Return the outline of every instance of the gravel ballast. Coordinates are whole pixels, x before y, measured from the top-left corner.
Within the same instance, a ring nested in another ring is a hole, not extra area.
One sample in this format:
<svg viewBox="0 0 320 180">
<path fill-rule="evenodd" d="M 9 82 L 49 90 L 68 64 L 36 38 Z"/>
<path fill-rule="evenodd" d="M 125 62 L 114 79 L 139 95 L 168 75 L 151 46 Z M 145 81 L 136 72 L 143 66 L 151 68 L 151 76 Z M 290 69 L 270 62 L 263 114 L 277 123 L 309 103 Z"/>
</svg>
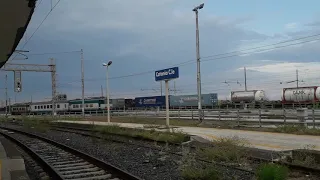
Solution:
<svg viewBox="0 0 320 180">
<path fill-rule="evenodd" d="M 72 133 L 62 132 L 51 130 L 44 132 L 38 132 L 34 129 L 26 129 L 20 126 L 10 125 L 10 128 L 21 129 L 41 136 L 46 137 L 64 144 L 87 153 L 98 158 L 118 167 L 146 180 L 163 180 L 182 179 L 179 168 L 182 160 L 181 156 L 171 154 L 161 151 L 145 147 L 141 147 L 127 143 L 119 143 L 101 140 L 94 138 L 87 137 Z M 234 177 L 239 177 L 236 179 L 244 179 L 242 180 L 252 179 L 252 174 L 242 171 L 224 167 L 218 167 L 219 171 L 223 172 L 224 178 L 222 179 L 234 179 Z M 150 146 L 154 145 L 150 142 Z"/>
</svg>

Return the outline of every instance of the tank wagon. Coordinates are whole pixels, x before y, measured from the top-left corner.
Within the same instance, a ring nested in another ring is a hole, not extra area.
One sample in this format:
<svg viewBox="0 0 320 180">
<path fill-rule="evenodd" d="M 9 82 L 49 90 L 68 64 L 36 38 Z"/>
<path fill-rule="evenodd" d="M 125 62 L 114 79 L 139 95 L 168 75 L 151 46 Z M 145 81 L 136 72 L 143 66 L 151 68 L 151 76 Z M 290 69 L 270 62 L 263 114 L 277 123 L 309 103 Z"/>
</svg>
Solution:
<svg viewBox="0 0 320 180">
<path fill-rule="evenodd" d="M 265 101 L 267 100 L 266 96 L 265 91 L 261 90 L 252 90 L 248 91 L 232 91 L 231 94 L 231 101 L 234 103 L 239 103 L 243 102 L 245 103 L 258 102 Z"/>
<path fill-rule="evenodd" d="M 320 101 L 320 87 L 318 86 L 310 86 L 308 87 L 290 88 L 283 88 L 283 90 L 281 92 L 281 99 L 283 104 L 314 104 L 314 103 L 318 104 Z"/>
</svg>

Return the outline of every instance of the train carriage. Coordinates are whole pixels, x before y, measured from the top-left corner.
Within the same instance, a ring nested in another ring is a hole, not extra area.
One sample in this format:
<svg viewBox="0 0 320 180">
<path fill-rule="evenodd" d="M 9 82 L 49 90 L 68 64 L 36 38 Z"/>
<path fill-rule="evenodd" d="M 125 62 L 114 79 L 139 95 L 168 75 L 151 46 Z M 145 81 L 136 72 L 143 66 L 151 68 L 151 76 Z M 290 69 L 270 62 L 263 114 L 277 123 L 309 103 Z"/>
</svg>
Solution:
<svg viewBox="0 0 320 180">
<path fill-rule="evenodd" d="M 102 98 L 98 99 L 85 99 L 84 102 L 84 107 L 85 111 L 92 111 L 104 109 L 105 104 L 105 100 Z M 69 111 L 72 112 L 81 112 L 82 110 L 82 99 L 76 99 L 74 100 L 69 100 Z"/>
<path fill-rule="evenodd" d="M 30 113 L 38 115 L 47 114 L 51 114 L 53 108 L 52 101 L 47 101 L 45 102 L 35 102 L 30 104 Z M 58 114 L 64 112 L 68 111 L 68 101 L 64 100 L 66 101 L 59 101 L 55 102 L 55 109 Z"/>
<path fill-rule="evenodd" d="M 11 114 L 14 115 L 25 115 L 29 113 L 30 109 L 30 103 L 18 103 L 11 105 L 10 110 L 11 110 Z"/>
</svg>

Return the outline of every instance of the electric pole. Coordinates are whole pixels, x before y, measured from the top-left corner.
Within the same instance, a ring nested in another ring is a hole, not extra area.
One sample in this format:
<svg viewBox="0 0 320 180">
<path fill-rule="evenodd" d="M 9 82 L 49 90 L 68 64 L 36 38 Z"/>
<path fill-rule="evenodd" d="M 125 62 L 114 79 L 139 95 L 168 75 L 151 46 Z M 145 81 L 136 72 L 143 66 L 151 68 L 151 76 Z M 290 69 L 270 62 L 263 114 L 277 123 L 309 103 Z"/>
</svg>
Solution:
<svg viewBox="0 0 320 180">
<path fill-rule="evenodd" d="M 298 72 L 298 68 L 296 71 L 296 81 L 297 85 L 296 83 L 298 89 L 299 86 L 298 81 L 299 83 Z"/>
<path fill-rule="evenodd" d="M 288 84 L 291 83 L 296 82 L 296 87 L 299 88 L 299 79 L 298 69 L 296 69 L 296 80 L 292 81 L 284 82 Z M 280 82 L 280 84 L 283 84 L 283 82 Z M 300 82 L 305 82 L 303 80 L 301 81 Z"/>
<path fill-rule="evenodd" d="M 83 118 L 85 117 L 84 104 L 84 60 L 83 53 L 83 49 L 81 49 L 81 73 L 82 89 L 82 114 Z"/>
<path fill-rule="evenodd" d="M 200 52 L 199 35 L 198 17 L 198 10 L 202 9 L 204 7 L 204 3 L 201 4 L 193 9 L 194 13 L 195 11 L 196 19 L 196 46 L 197 64 L 197 84 L 198 102 L 198 114 L 199 112 L 198 120 L 201 121 L 202 121 L 202 108 L 201 87 L 201 83 L 200 60 Z"/>
<path fill-rule="evenodd" d="M 9 98 L 9 114 L 11 114 L 11 98 Z"/>
<path fill-rule="evenodd" d="M 101 84 L 101 97 L 103 97 L 103 86 Z"/>
<path fill-rule="evenodd" d="M 6 103 L 6 118 L 8 114 L 8 93 L 7 90 L 8 92 L 7 88 L 8 90 L 7 85 L 7 73 L 5 76 L 5 89 Z"/>
<path fill-rule="evenodd" d="M 55 62 L 53 58 L 49 59 L 51 60 L 51 72 L 52 88 L 52 107 L 53 105 L 52 112 L 52 116 L 55 116 L 56 112 L 56 101 L 55 103 L 56 95 L 56 66 Z"/>
<path fill-rule="evenodd" d="M 162 81 L 160 81 L 160 85 L 161 97 L 162 95 Z"/>
<path fill-rule="evenodd" d="M 174 80 L 174 95 L 176 95 L 176 82 Z"/>
<path fill-rule="evenodd" d="M 246 67 L 244 67 L 244 71 L 245 83 L 245 91 L 247 91 L 247 82 L 246 71 Z"/>
</svg>

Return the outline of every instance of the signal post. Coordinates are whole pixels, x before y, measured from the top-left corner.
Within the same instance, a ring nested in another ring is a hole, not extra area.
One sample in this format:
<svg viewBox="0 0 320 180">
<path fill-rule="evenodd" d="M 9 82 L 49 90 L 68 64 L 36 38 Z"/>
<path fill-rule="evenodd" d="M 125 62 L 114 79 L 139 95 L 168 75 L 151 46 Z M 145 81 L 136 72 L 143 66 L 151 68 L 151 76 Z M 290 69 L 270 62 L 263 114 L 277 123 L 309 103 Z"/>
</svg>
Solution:
<svg viewBox="0 0 320 180">
<path fill-rule="evenodd" d="M 165 93 L 166 115 L 166 125 L 169 129 L 170 124 L 169 121 L 169 80 L 170 80 L 174 79 L 179 78 L 179 69 L 178 67 L 174 67 L 172 68 L 171 68 L 155 71 L 155 81 L 165 81 L 165 89 L 166 95 Z"/>
</svg>

